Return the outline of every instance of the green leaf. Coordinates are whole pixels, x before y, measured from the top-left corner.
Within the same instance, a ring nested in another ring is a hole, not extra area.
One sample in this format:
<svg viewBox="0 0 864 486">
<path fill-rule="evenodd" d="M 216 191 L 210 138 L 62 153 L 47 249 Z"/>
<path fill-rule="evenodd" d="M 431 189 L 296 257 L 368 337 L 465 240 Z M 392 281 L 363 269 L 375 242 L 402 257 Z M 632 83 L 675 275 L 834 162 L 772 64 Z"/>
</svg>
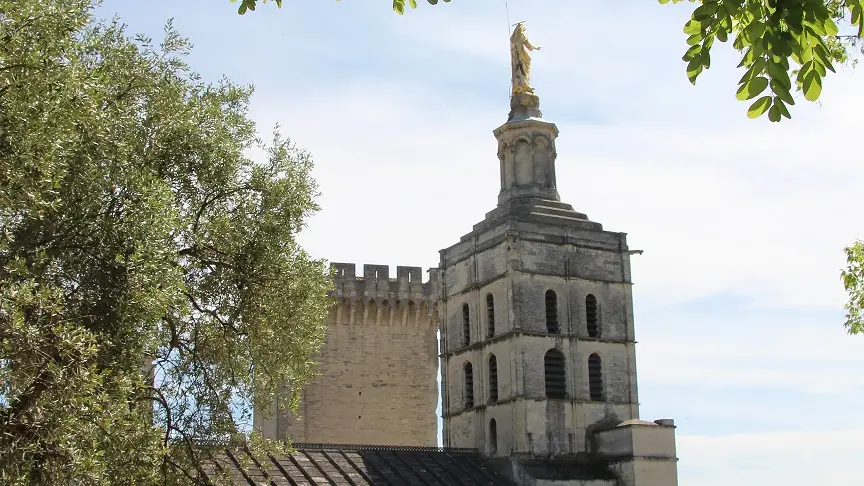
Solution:
<svg viewBox="0 0 864 486">
<path fill-rule="evenodd" d="M 702 24 L 699 22 L 691 19 L 685 24 L 683 32 L 689 35 L 693 35 L 702 32 Z"/>
<path fill-rule="evenodd" d="M 739 85 L 762 73 L 766 66 L 766 62 L 765 58 L 757 58 L 749 68 L 738 82 Z"/>
<path fill-rule="evenodd" d="M 732 4 L 735 2 L 724 1 L 721 5 L 727 15 L 732 18 L 738 18 L 738 8 L 740 8 L 740 2 L 737 8 Z"/>
<path fill-rule="evenodd" d="M 791 94 L 790 89 L 778 83 L 776 79 L 772 79 L 770 83 L 770 87 L 772 92 L 779 98 L 783 100 L 791 105 L 795 105 L 794 99 Z"/>
<path fill-rule="evenodd" d="M 687 75 L 688 79 L 691 83 L 695 85 L 696 80 L 698 76 L 703 70 L 703 66 L 699 60 L 695 59 L 688 64 L 687 69 Z"/>
<path fill-rule="evenodd" d="M 776 97 L 774 99 L 774 106 L 776 106 L 781 115 L 788 119 L 791 119 L 791 116 L 783 100 Z"/>
<path fill-rule="evenodd" d="M 825 32 L 827 36 L 836 36 L 839 32 L 838 28 L 834 21 L 830 18 L 826 18 L 823 23 L 822 27 Z"/>
<path fill-rule="evenodd" d="M 813 62 L 813 67 L 816 72 L 822 77 L 826 76 L 827 72 L 825 67 L 822 63 L 817 61 L 818 62 Z"/>
<path fill-rule="evenodd" d="M 722 42 L 726 42 L 728 39 L 728 33 L 726 29 L 722 27 L 719 27 L 716 33 L 717 39 L 721 41 Z"/>
<path fill-rule="evenodd" d="M 682 58 L 686 62 L 688 62 L 699 58 L 702 51 L 702 45 L 693 45 L 687 50 Z"/>
<path fill-rule="evenodd" d="M 780 112 L 776 105 L 772 105 L 770 109 L 768 111 L 768 117 L 771 122 L 779 122 L 781 117 Z"/>
<path fill-rule="evenodd" d="M 825 36 L 827 34 L 823 26 L 809 21 L 804 21 L 803 24 L 806 30 L 807 30 L 817 37 Z"/>
<path fill-rule="evenodd" d="M 413 10 L 417 8 L 417 5 L 416 0 L 409 0 L 409 4 Z"/>
<path fill-rule="evenodd" d="M 393 10 L 398 14 L 400 15 L 404 14 L 405 2 L 405 0 L 393 0 L 392 5 Z"/>
<path fill-rule="evenodd" d="M 742 67 L 746 65 L 751 65 L 757 59 L 753 52 L 752 46 L 747 49 L 737 67 Z"/>
<path fill-rule="evenodd" d="M 830 60 L 829 55 L 823 44 L 819 44 L 814 47 L 814 52 L 816 56 L 821 62 L 825 67 L 833 72 L 836 72 Z"/>
<path fill-rule="evenodd" d="M 804 77 L 802 84 L 802 88 L 805 98 L 809 101 L 816 101 L 821 94 L 822 88 L 822 80 L 818 73 L 813 70 Z"/>
<path fill-rule="evenodd" d="M 789 77 L 788 72 L 779 64 L 772 61 L 767 62 L 767 70 L 769 75 L 771 79 L 776 81 L 787 88 L 787 89 L 791 89 L 791 81 Z"/>
<path fill-rule="evenodd" d="M 717 4 L 704 4 L 693 11 L 692 18 L 696 20 L 701 22 L 713 16 L 717 9 Z"/>
<path fill-rule="evenodd" d="M 757 118 L 766 112 L 771 105 L 771 96 L 763 96 L 753 103 L 748 110 L 747 115 L 749 118 L 753 119 Z"/>
<path fill-rule="evenodd" d="M 736 98 L 742 101 L 751 99 L 762 93 L 769 86 L 769 80 L 765 77 L 760 76 L 750 80 L 741 86 L 736 94 Z"/>
<path fill-rule="evenodd" d="M 733 41 L 733 48 L 740 51 L 744 49 L 745 47 L 744 38 L 745 36 L 738 34 L 740 35 L 736 35 Z M 740 64 L 739 67 L 741 66 Z"/>
<path fill-rule="evenodd" d="M 699 34 L 694 34 L 688 37 L 686 43 L 691 46 L 695 45 L 700 44 L 703 38 L 703 37 L 700 32 Z"/>
<path fill-rule="evenodd" d="M 804 64 L 810 62 L 813 58 L 814 55 L 812 47 L 808 45 L 806 46 L 802 45 L 801 49 L 798 52 L 799 59 L 798 64 Z"/>
<path fill-rule="evenodd" d="M 755 21 L 749 24 L 745 30 L 747 34 L 748 39 L 755 45 L 757 41 L 761 39 L 764 34 L 766 30 L 766 26 L 763 22 Z"/>
</svg>

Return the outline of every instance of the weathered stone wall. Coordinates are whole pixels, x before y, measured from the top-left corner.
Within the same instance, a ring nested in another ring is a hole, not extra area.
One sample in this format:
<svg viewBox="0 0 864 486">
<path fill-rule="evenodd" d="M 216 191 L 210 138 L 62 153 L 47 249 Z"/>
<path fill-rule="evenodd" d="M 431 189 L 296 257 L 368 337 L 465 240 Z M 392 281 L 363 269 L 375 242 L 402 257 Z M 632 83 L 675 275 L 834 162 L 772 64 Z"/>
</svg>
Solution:
<svg viewBox="0 0 864 486">
<path fill-rule="evenodd" d="M 677 464 L 674 421 L 667 419 L 651 422 L 640 420 L 630 420 L 608 429 L 594 431 L 595 452 L 612 459 L 614 469 L 621 479 L 623 486 L 651 486 L 656 485 L 673 486 L 677 485 Z"/>
<path fill-rule="evenodd" d="M 336 303 L 328 316 L 326 342 L 316 360 L 319 373 L 305 389 L 298 419 L 291 418 L 284 412 L 269 420 L 257 419 L 256 423 L 267 437 L 289 438 L 299 442 L 432 446 L 437 444 L 437 418 L 435 413 L 438 395 L 437 375 L 438 365 L 437 319 L 434 313 L 436 275 L 433 268 L 430 280 L 422 283 L 422 270 L 417 267 L 397 267 L 397 278 L 390 279 L 388 266 L 364 265 L 364 277 L 356 277 L 354 264 L 337 264 L 334 296 Z"/>
<path fill-rule="evenodd" d="M 441 252 L 441 325 L 445 340 L 443 365 L 445 444 L 457 447 L 474 447 L 506 456 L 510 451 L 561 454 L 588 450 L 587 431 L 592 424 L 612 418 L 623 421 L 639 417 L 629 259 L 625 236 L 620 233 L 566 229 L 559 226 L 516 222 L 469 233 L 457 244 Z M 567 400 L 546 400 L 544 356 L 549 349 L 558 349 L 565 358 Z M 587 358 L 594 353 L 601 357 L 604 395 L 602 401 L 590 400 Z M 546 291 L 555 291 L 559 334 L 549 334 L 546 322 Z M 498 402 L 489 404 L 488 356 L 495 353 L 498 371 Z M 589 336 L 585 300 L 589 294 L 595 297 L 599 335 Z M 474 408 L 465 409 L 465 363 L 472 363 Z M 495 334 L 489 337 L 486 296 L 491 294 L 494 300 Z M 463 304 L 469 307 L 470 340 L 465 343 Z M 490 422 L 494 418 L 497 443 L 491 444 Z"/>
</svg>

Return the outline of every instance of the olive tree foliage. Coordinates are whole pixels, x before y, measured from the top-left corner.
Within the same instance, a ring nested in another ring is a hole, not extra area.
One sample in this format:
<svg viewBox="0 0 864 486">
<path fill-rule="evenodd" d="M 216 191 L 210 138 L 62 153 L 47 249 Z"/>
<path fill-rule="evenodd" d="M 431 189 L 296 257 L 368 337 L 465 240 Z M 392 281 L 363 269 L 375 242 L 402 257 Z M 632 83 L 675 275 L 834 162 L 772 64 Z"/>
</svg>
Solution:
<svg viewBox="0 0 864 486">
<path fill-rule="evenodd" d="M 322 345 L 330 282 L 325 262 L 313 259 L 294 241 L 306 218 L 317 210 L 311 156 L 277 133 L 269 143 L 260 142 L 246 109 L 253 89 L 224 80 L 206 84 L 183 62 L 190 45 L 168 25 L 160 46 L 143 37 L 129 38 L 119 21 L 95 21 L 91 0 L 0 0 L 0 484 L 196 484 L 218 479 L 218 474 L 207 475 L 211 452 L 201 444 L 217 442 L 272 450 L 278 446 L 246 432 L 254 404 L 297 404 L 297 395 L 276 384 L 302 385 L 313 372 L 311 356 Z M 260 161 L 249 160 L 250 149 L 265 153 Z"/>
</svg>

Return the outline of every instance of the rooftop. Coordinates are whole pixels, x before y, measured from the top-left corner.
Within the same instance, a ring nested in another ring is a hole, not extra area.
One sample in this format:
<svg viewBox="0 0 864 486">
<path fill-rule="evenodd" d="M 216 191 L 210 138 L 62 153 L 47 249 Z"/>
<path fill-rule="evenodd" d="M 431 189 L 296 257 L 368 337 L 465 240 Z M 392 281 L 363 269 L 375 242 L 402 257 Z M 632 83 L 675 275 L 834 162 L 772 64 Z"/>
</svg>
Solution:
<svg viewBox="0 0 864 486">
<path fill-rule="evenodd" d="M 323 485 L 338 486 L 349 485 L 354 486 L 377 485 L 480 486 L 513 485 L 509 480 L 485 465 L 477 449 L 467 449 L 327 444 L 310 444 L 294 443 L 294 454 L 282 456 L 253 457 L 248 451 L 222 450 L 214 468 L 228 474 L 236 485 L 301 486 Z"/>
</svg>

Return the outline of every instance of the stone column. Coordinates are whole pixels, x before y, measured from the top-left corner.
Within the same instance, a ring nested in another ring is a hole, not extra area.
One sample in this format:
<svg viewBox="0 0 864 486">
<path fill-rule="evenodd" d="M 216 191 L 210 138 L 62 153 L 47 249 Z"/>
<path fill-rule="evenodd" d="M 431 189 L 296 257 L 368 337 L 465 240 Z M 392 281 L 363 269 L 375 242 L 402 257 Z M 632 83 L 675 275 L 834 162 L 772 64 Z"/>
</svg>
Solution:
<svg viewBox="0 0 864 486">
<path fill-rule="evenodd" d="M 558 130 L 555 124 L 542 119 L 542 114 L 539 109 L 539 100 L 536 95 L 522 94 L 511 98 L 511 110 L 507 122 L 493 132 L 499 143 L 498 155 L 501 166 L 501 190 L 499 194 L 499 205 L 512 199 L 535 198 L 559 201 L 560 197 L 556 189 L 555 162 L 556 157 L 555 140 L 558 134 Z"/>
</svg>

